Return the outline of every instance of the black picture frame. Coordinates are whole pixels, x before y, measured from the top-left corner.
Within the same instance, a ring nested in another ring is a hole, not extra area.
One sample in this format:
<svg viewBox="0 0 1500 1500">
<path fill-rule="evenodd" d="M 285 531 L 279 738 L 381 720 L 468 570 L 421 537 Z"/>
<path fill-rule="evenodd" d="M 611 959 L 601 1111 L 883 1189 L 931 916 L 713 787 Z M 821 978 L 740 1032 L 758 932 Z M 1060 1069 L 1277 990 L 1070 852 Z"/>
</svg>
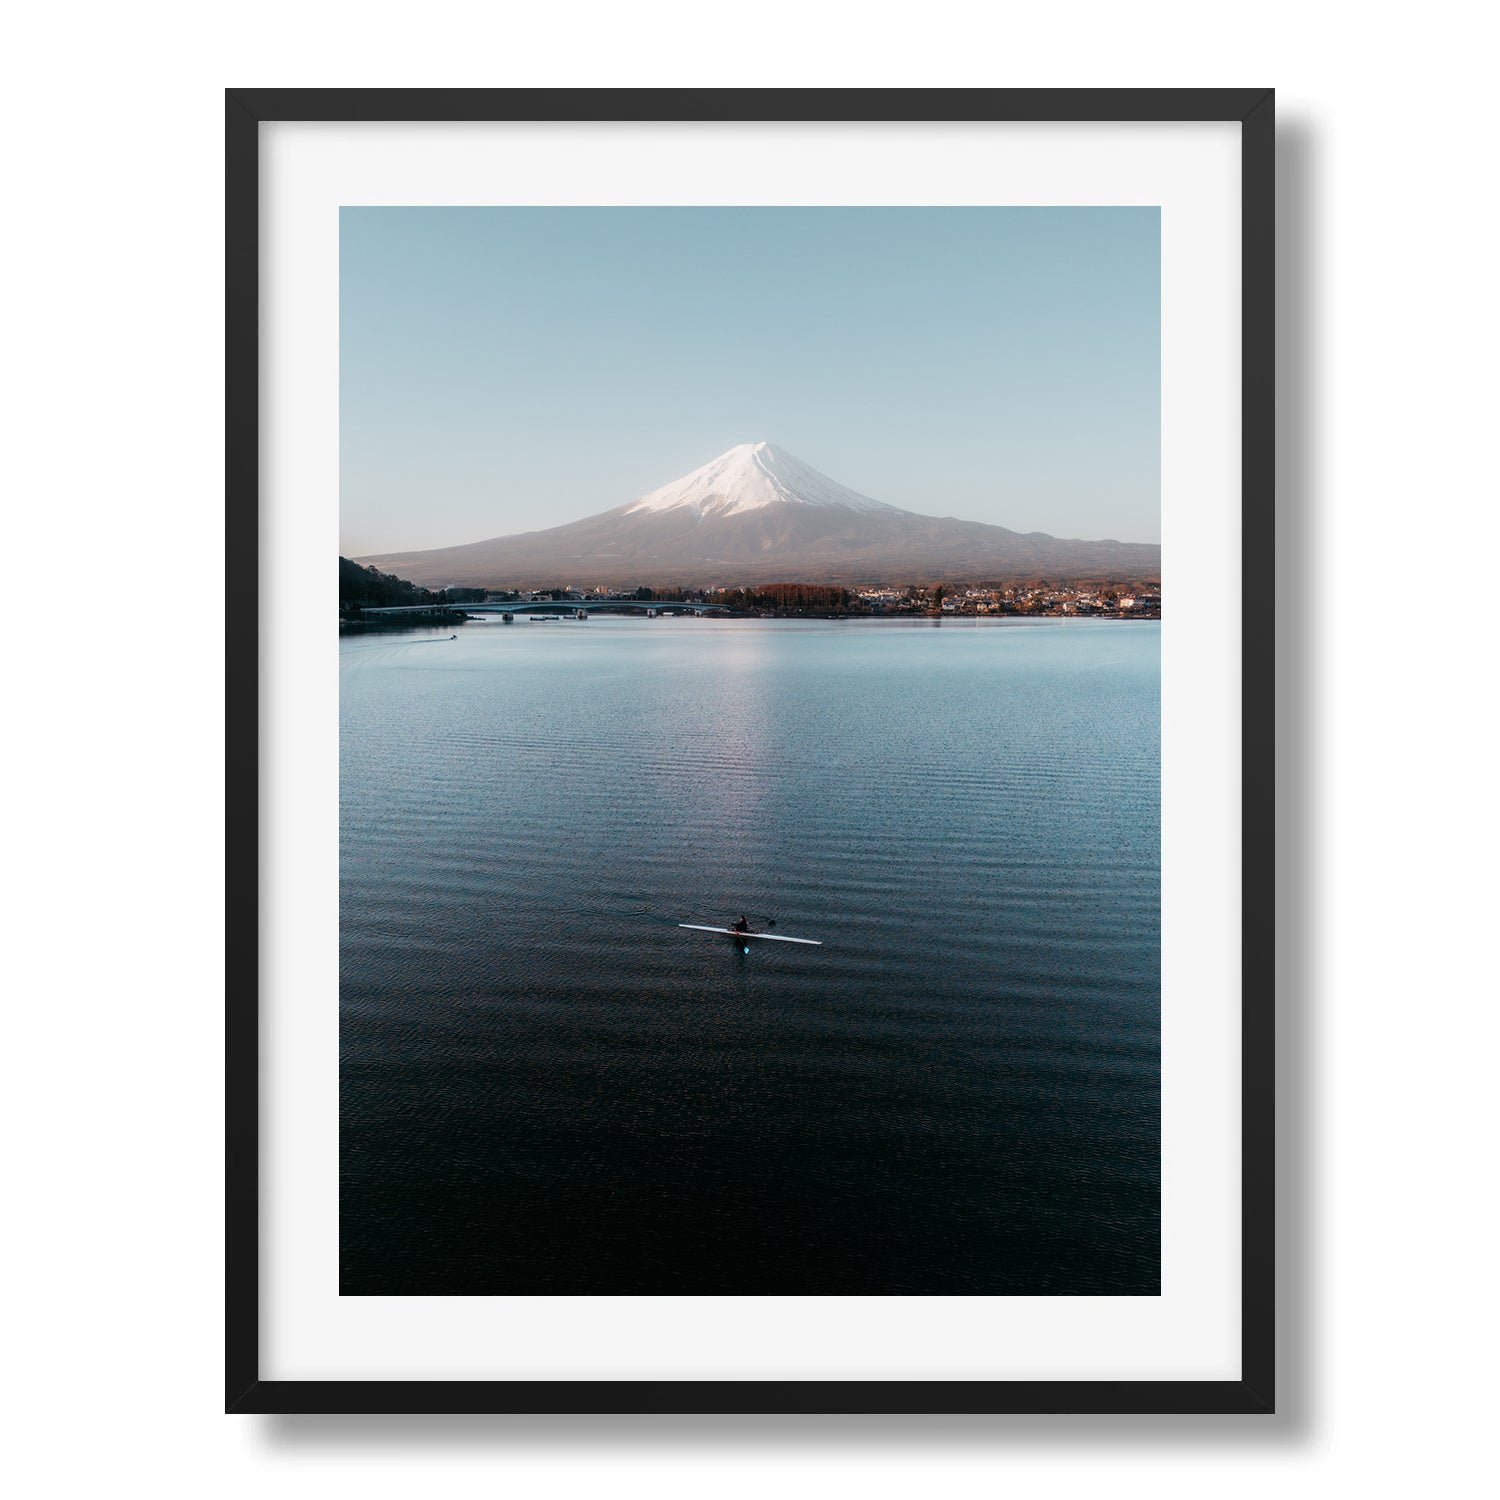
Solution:
<svg viewBox="0 0 1500 1500">
<path fill-rule="evenodd" d="M 227 646 L 227 813 L 226 1072 L 226 1411 L 241 1413 L 1112 1413 L 1270 1413 L 1275 1410 L 1274 1119 L 1274 638 L 1252 588 L 1274 574 L 1274 91 L 1266 89 L 725 90 L 263 89 L 226 89 L 226 527 L 228 576 L 239 604 Z M 1238 122 L 1241 126 L 1242 570 L 1242 1099 L 1241 1378 L 1235 1381 L 733 1380 L 570 1381 L 265 1380 L 260 1377 L 258 891 L 260 682 L 258 661 L 259 489 L 259 125 L 279 121 L 644 121 L 746 121 Z"/>
</svg>

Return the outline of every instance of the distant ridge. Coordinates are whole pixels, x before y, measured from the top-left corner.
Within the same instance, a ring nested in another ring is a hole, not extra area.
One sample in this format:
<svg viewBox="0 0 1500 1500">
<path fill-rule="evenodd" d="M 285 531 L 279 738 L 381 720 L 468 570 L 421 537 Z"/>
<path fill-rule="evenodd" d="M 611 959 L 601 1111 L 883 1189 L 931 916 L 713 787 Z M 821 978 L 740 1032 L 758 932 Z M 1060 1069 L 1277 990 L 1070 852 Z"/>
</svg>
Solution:
<svg viewBox="0 0 1500 1500">
<path fill-rule="evenodd" d="M 1129 579 L 1159 574 L 1160 548 L 1155 544 L 1068 540 L 981 523 L 918 514 L 860 495 L 765 441 L 737 445 L 694 471 L 625 505 L 566 525 L 445 548 L 365 557 L 358 560 L 425 586 L 535 587 L 675 583 L 736 585 L 772 581 L 847 584 L 1041 576 Z"/>
</svg>

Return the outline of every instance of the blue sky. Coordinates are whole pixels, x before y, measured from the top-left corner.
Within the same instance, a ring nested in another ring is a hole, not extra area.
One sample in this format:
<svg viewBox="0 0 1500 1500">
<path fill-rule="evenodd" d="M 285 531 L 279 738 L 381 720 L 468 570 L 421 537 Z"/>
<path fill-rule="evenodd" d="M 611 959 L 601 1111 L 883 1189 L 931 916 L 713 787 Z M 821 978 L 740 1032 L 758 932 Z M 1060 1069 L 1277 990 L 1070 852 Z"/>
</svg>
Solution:
<svg viewBox="0 0 1500 1500">
<path fill-rule="evenodd" d="M 1159 541 L 1159 212 L 1153 208 L 372 208 L 341 210 L 341 550 L 346 556 L 454 544 L 560 524 L 622 504 L 695 468 L 734 444 L 767 439 L 856 491 L 908 509 L 1075 537 Z"/>
</svg>

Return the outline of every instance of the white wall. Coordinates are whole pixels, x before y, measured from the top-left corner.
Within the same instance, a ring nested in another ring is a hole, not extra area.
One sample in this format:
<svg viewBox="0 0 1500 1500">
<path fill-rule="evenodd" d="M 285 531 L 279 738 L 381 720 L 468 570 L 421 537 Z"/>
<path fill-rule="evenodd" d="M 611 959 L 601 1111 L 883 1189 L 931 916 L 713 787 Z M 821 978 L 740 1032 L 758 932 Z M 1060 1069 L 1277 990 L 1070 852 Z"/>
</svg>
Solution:
<svg viewBox="0 0 1500 1500">
<path fill-rule="evenodd" d="M 1489 1132 L 1496 987 L 1479 935 L 1493 918 L 1495 809 L 1488 777 L 1496 539 L 1493 130 L 1480 8 L 1439 0 L 1416 11 L 1325 4 L 929 5 L 902 11 L 810 4 L 573 6 L 543 22 L 537 6 L 268 3 L 231 9 L 147 2 L 27 10 L 7 29 L 8 291 L 7 569 L 17 607 L 6 635 L 19 826 L 7 865 L 12 937 L 4 1098 L 11 1149 L 6 1412 L 16 1422 L 5 1465 L 23 1495 L 147 1491 L 169 1497 L 510 1492 L 529 1496 L 876 1493 L 1310 1497 L 1475 1492 L 1490 1465 L 1495 1323 Z M 1276 85 L 1282 124 L 1282 492 L 1284 677 L 1285 1413 L 1276 1419 L 270 1420 L 219 1415 L 218 707 L 213 612 L 34 607 L 60 584 L 71 595 L 213 593 L 220 537 L 220 96 L 223 84 Z"/>
</svg>

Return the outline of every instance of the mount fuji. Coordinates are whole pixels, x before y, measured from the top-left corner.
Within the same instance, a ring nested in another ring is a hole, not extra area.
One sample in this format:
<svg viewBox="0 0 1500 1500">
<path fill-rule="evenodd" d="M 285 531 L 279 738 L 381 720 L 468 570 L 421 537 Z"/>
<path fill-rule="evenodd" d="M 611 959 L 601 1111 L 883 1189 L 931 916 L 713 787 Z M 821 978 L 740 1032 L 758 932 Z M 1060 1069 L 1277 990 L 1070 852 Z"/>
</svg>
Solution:
<svg viewBox="0 0 1500 1500">
<path fill-rule="evenodd" d="M 680 479 L 614 509 L 565 525 L 445 548 L 365 557 L 358 560 L 424 586 L 461 585 L 495 587 L 758 584 L 770 582 L 895 583 L 1050 576 L 1124 580 L 1159 574 L 1160 548 L 1155 544 L 1062 540 L 1037 532 L 1023 534 L 989 524 L 917 514 L 858 494 L 767 442 L 740 444 Z"/>
</svg>

